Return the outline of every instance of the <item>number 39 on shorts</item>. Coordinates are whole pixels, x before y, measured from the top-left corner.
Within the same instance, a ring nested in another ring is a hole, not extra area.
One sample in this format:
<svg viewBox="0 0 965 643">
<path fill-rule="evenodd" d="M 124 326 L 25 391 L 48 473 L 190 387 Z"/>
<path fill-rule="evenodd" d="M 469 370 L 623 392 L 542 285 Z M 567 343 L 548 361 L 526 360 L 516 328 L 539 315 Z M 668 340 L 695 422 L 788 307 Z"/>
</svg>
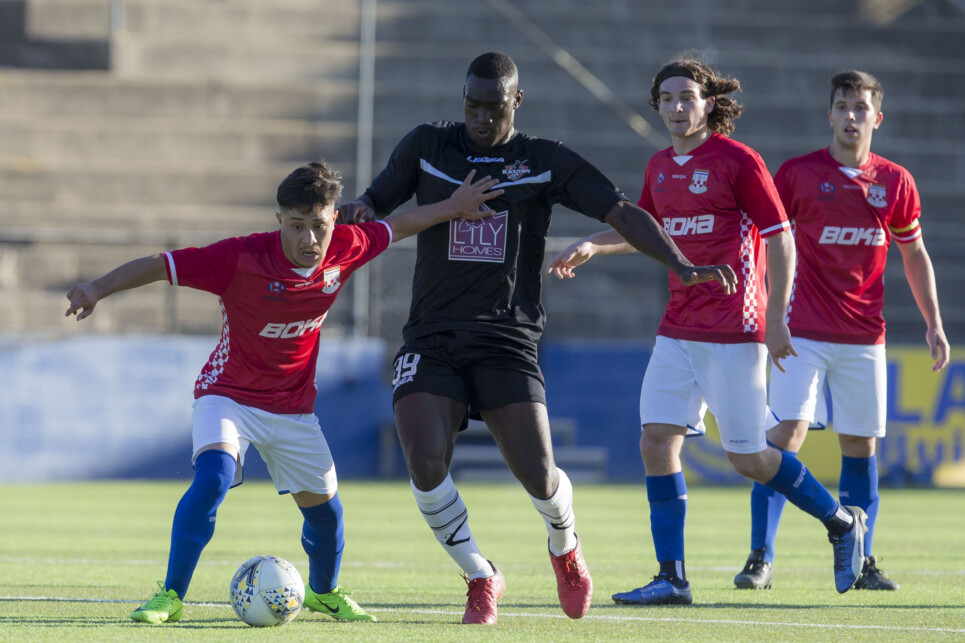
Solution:
<svg viewBox="0 0 965 643">
<path fill-rule="evenodd" d="M 392 384 L 394 389 L 403 384 L 411 382 L 417 371 L 418 365 L 421 355 L 413 353 L 405 353 L 396 359 L 394 366 L 394 372 Z"/>
</svg>

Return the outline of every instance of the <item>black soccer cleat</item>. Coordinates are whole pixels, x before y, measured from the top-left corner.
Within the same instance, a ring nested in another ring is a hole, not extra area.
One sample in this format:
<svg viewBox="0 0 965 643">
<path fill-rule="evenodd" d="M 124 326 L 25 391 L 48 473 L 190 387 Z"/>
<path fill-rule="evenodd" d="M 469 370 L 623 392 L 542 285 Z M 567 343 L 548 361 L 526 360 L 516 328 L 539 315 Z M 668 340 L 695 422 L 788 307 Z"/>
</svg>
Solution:
<svg viewBox="0 0 965 643">
<path fill-rule="evenodd" d="M 856 582 L 853 589 L 878 590 L 894 591 L 899 589 L 900 585 L 894 581 L 886 577 L 883 571 L 877 568 L 877 557 L 871 556 L 865 558 L 861 574 Z"/>
<path fill-rule="evenodd" d="M 751 552 L 742 571 L 734 577 L 734 585 L 739 589 L 771 589 L 773 578 L 773 567 L 772 563 L 764 560 L 765 549 L 761 548 Z"/>
</svg>

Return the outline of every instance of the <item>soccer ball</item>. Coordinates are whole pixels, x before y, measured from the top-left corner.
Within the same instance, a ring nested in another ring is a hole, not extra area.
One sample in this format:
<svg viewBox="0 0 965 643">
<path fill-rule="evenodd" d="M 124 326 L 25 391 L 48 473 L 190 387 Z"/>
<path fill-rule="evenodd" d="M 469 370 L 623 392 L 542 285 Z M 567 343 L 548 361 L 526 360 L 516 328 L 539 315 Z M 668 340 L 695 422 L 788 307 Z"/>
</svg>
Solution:
<svg viewBox="0 0 965 643">
<path fill-rule="evenodd" d="M 229 590 L 230 602 L 239 619 L 250 625 L 259 627 L 281 625 L 287 623 L 295 618 L 301 609 L 304 599 L 304 584 L 300 575 L 295 567 L 285 560 L 275 556 L 258 555 L 252 558 L 241 565 L 231 579 Z"/>
</svg>

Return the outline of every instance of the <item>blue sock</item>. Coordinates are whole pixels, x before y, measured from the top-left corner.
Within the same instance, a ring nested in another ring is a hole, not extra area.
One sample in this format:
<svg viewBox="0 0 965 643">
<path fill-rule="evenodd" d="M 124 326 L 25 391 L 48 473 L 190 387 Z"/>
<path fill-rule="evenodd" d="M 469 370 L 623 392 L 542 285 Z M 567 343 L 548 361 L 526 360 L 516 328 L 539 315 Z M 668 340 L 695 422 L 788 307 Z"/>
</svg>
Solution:
<svg viewBox="0 0 965 643">
<path fill-rule="evenodd" d="M 799 459 L 788 453 L 782 451 L 782 460 L 777 473 L 766 484 L 785 496 L 790 502 L 802 510 L 825 523 L 833 518 L 839 506 L 837 501 L 824 486 L 820 484 Z"/>
<path fill-rule="evenodd" d="M 174 590 L 180 598 L 184 598 L 202 551 L 214 533 L 216 512 L 227 493 L 233 481 L 238 463 L 233 456 L 221 450 L 209 450 L 202 453 L 196 458 L 194 480 L 179 502 L 174 516 L 165 588 Z"/>
<path fill-rule="evenodd" d="M 773 563 L 775 556 L 775 542 L 779 524 L 787 498 L 772 488 L 754 481 L 751 496 L 751 515 L 752 521 L 751 544 L 751 550 L 765 549 L 764 560 Z M 782 451 L 791 455 L 796 455 L 796 452 Z"/>
<path fill-rule="evenodd" d="M 313 507 L 300 509 L 305 518 L 302 537 L 302 545 L 309 558 L 309 583 L 313 591 L 319 594 L 328 593 L 338 585 L 338 578 L 344 543 L 344 524 L 342 519 L 343 511 L 337 492 L 327 503 Z"/>
<path fill-rule="evenodd" d="M 839 486 L 839 495 L 841 499 L 841 503 L 861 507 L 867 514 L 867 524 L 868 530 L 865 535 L 864 548 L 865 557 L 871 556 L 874 528 L 878 512 L 880 497 L 878 493 L 878 475 L 877 460 L 875 456 L 868 458 L 857 458 L 842 456 L 842 465 Z"/>
<path fill-rule="evenodd" d="M 685 479 L 682 471 L 670 475 L 646 477 L 647 494 L 650 506 L 651 528 L 657 560 L 661 562 L 684 560 L 684 532 L 687 503 L 687 491 Z"/>
</svg>

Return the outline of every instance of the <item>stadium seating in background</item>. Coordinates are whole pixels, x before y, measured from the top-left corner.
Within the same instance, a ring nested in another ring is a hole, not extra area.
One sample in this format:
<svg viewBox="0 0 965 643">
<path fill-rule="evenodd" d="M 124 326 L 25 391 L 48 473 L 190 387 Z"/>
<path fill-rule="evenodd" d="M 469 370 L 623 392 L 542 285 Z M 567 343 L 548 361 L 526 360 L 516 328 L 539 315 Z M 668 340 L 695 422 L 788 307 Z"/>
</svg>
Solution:
<svg viewBox="0 0 965 643">
<path fill-rule="evenodd" d="M 110 0 L 1 0 L 0 43 L 0 289 L 0 332 L 75 332 L 61 317 L 65 287 L 137 255 L 272 227 L 274 187 L 294 165 L 326 157 L 344 172 L 347 194 L 355 190 L 360 17 L 358 0 L 235 0 L 228 2 L 123 0 L 124 24 L 110 31 Z M 915 175 L 923 197 L 925 235 L 943 294 L 965 288 L 960 251 L 965 234 L 956 214 L 963 195 L 965 67 L 965 18 L 956 4 L 935 0 L 897 4 L 862 0 L 741 0 L 725 4 L 688 0 L 670 6 L 659 0 L 516 0 L 507 14 L 503 2 L 377 0 L 373 160 L 377 172 L 400 137 L 420 121 L 461 118 L 460 85 L 468 60 L 486 49 L 503 49 L 518 61 L 526 97 L 516 122 L 527 133 L 562 139 L 603 169 L 635 200 L 645 164 L 657 145 L 639 135 L 555 61 L 547 43 L 556 43 L 659 132 L 661 127 L 646 103 L 651 75 L 667 57 L 689 47 L 702 50 L 724 71 L 742 79 L 745 110 L 734 136 L 761 151 L 772 171 L 787 158 L 827 144 L 826 80 L 832 72 L 852 66 L 875 72 L 886 85 L 885 124 L 876 136 L 875 150 L 906 165 Z M 599 264 L 566 284 L 546 280 L 547 338 L 647 339 L 653 335 L 664 300 L 665 273 L 651 262 L 630 256 Z M 147 288 L 104 306 L 83 332 L 168 332 L 216 334 L 221 317 L 205 296 L 179 290 L 166 298 Z M 371 332 L 394 345 L 407 312 L 413 245 L 402 243 L 373 268 Z M 896 260 L 888 268 L 887 313 L 891 343 L 920 342 L 921 322 Z M 560 209 L 554 217 L 549 252 L 600 225 Z M 965 336 L 965 301 L 948 295 L 942 299 L 949 336 Z M 353 308 L 346 292 L 328 319 L 325 332 L 338 334 L 350 328 Z M 56 56 L 68 44 L 109 45 L 109 70 L 93 56 Z"/>
</svg>

